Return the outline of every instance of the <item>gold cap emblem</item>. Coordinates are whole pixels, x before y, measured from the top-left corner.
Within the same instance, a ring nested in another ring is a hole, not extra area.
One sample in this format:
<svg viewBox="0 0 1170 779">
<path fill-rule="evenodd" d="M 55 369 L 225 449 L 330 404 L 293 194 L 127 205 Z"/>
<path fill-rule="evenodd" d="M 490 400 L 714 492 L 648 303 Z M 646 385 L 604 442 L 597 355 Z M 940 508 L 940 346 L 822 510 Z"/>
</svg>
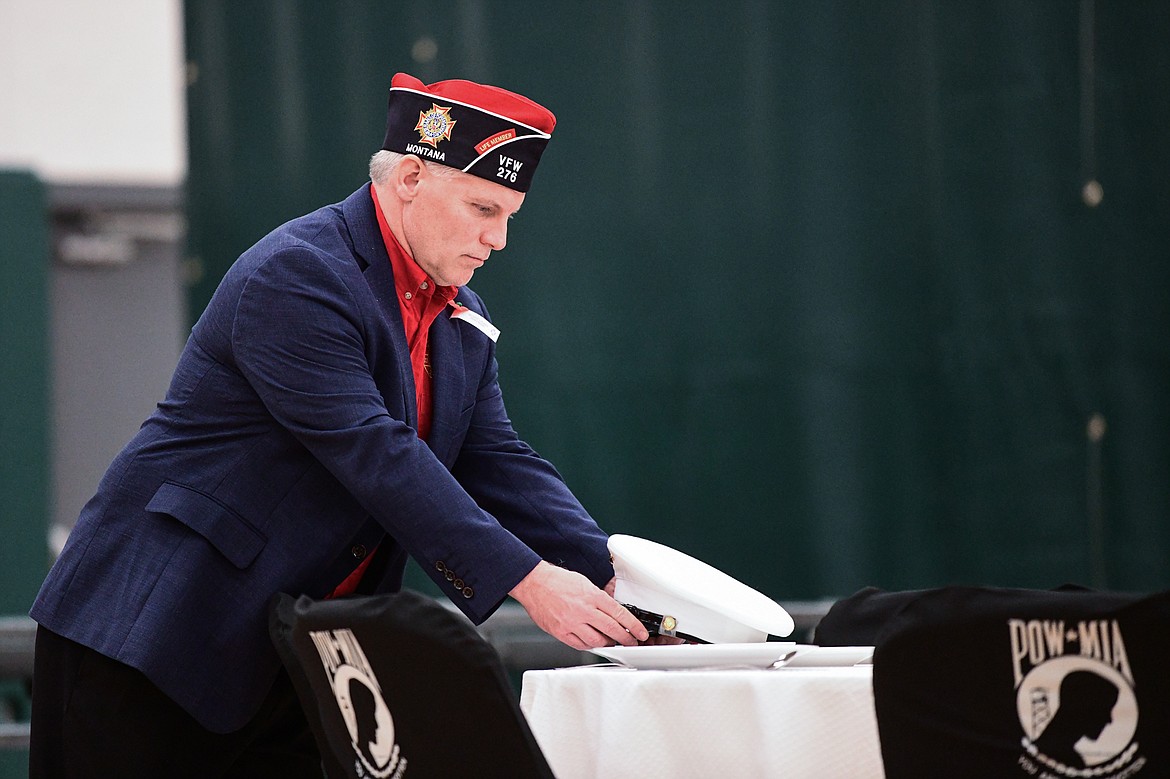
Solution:
<svg viewBox="0 0 1170 779">
<path fill-rule="evenodd" d="M 450 107 L 441 107 L 436 104 L 432 103 L 432 109 L 424 112 L 420 111 L 420 118 L 414 129 L 420 133 L 420 143 L 428 144 L 435 148 L 440 140 L 450 140 L 452 130 L 457 121 L 449 116 Z"/>
</svg>

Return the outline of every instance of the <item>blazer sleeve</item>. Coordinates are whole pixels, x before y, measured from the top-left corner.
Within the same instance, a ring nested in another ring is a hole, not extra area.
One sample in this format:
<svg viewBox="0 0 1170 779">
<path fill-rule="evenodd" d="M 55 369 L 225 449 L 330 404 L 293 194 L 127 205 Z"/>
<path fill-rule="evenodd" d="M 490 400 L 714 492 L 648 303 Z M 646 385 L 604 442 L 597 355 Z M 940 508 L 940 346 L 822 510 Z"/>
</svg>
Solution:
<svg viewBox="0 0 1170 779">
<path fill-rule="evenodd" d="M 540 561 L 536 553 L 474 501 L 408 425 L 390 415 L 371 368 L 370 340 L 374 323 L 357 299 L 361 290 L 350 287 L 340 273 L 310 248 L 296 245 L 278 250 L 254 269 L 241 289 L 231 331 L 232 357 L 273 418 L 293 435 L 436 580 L 450 570 L 465 581 L 464 597 L 451 598 L 473 621 L 480 622 L 493 612 L 519 580 Z"/>
<path fill-rule="evenodd" d="M 507 414 L 498 380 L 498 368 L 493 349 L 479 387 L 470 426 L 453 469 L 455 476 L 477 503 L 548 562 L 580 572 L 601 588 L 615 575 L 608 554 L 606 535 L 574 495 L 553 465 L 539 455 L 517 435 Z M 483 316 L 487 314 L 480 299 L 474 298 Z"/>
</svg>

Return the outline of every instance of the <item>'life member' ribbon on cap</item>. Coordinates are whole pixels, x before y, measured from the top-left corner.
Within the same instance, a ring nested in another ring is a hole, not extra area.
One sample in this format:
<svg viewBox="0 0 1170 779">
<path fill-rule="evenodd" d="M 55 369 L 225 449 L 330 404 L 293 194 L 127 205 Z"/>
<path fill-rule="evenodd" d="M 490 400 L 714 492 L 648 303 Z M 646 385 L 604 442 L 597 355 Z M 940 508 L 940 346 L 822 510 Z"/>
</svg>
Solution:
<svg viewBox="0 0 1170 779">
<path fill-rule="evenodd" d="M 456 301 L 451 301 L 450 305 L 454 310 L 450 318 L 463 320 L 482 332 L 495 343 L 497 341 L 501 331 L 485 318 L 479 314 L 460 304 Z"/>
</svg>

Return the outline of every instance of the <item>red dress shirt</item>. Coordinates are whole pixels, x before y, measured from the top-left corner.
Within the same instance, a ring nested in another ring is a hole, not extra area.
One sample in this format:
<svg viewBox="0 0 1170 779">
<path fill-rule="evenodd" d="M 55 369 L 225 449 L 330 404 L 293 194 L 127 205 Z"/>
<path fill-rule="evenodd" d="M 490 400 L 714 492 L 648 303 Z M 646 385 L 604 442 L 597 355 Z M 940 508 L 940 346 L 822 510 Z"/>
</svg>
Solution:
<svg viewBox="0 0 1170 779">
<path fill-rule="evenodd" d="M 380 206 L 375 188 L 370 188 L 381 233 L 391 264 L 407 342 L 410 352 L 415 388 L 419 439 L 427 440 L 430 430 L 432 415 L 431 370 L 428 353 L 428 335 L 431 324 L 457 294 L 457 287 L 437 285 L 407 253 L 394 236 Z M 354 592 L 375 553 L 372 549 L 356 568 L 328 597 L 333 598 Z"/>
<path fill-rule="evenodd" d="M 436 318 L 457 295 L 457 287 L 437 285 L 401 246 L 391 231 L 379 203 L 375 189 L 370 186 L 379 226 L 390 259 L 395 280 L 396 294 L 399 303 L 410 353 L 416 392 L 419 437 L 425 440 L 429 436 L 432 414 L 431 372 L 427 348 L 429 328 Z"/>
</svg>

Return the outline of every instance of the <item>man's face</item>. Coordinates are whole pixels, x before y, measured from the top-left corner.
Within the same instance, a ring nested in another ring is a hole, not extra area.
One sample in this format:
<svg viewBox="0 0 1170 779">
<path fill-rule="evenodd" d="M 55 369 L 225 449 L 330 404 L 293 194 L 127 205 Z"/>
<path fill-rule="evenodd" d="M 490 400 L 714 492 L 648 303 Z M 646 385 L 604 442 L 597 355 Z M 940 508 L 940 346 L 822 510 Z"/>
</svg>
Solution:
<svg viewBox="0 0 1170 779">
<path fill-rule="evenodd" d="M 459 172 L 449 177 L 436 176 L 426 169 L 420 175 L 414 198 L 403 204 L 402 227 L 407 249 L 416 262 L 438 285 L 462 286 L 470 280 L 475 270 L 486 261 L 491 251 L 503 249 L 506 243 L 508 220 L 521 207 L 525 194 L 475 176 Z"/>
</svg>

